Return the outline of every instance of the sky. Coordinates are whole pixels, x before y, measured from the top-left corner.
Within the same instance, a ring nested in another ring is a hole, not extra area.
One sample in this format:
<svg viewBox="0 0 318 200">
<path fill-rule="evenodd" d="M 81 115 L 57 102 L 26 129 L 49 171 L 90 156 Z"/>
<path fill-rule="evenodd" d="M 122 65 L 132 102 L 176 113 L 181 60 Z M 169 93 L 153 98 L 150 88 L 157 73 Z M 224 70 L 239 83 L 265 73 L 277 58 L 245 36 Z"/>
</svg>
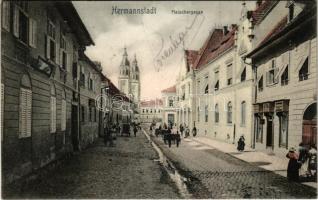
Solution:
<svg viewBox="0 0 318 200">
<path fill-rule="evenodd" d="M 227 25 L 239 23 L 242 6 L 242 1 L 234 1 L 190 2 L 192 1 L 176 2 L 149 2 L 99 1 L 74 1 L 73 3 L 94 41 L 96 45 L 87 47 L 85 52 L 92 60 L 96 60 L 102 62 L 103 72 L 118 87 L 119 67 L 122 59 L 123 49 L 126 46 L 129 59 L 132 60 L 135 54 L 138 61 L 140 71 L 141 91 L 141 99 L 152 99 L 161 97 L 161 90 L 169 87 L 175 85 L 181 67 L 184 67 L 184 62 L 183 49 L 199 50 L 209 35 L 211 30 Z M 156 14 L 111 14 L 115 6 L 119 9 L 134 8 L 138 9 L 147 8 L 156 8 Z M 203 12 L 198 15 L 192 14 L 174 14 L 171 10 L 180 11 L 192 11 Z M 250 10 L 255 8 L 255 2 L 247 2 L 246 7 Z"/>
</svg>

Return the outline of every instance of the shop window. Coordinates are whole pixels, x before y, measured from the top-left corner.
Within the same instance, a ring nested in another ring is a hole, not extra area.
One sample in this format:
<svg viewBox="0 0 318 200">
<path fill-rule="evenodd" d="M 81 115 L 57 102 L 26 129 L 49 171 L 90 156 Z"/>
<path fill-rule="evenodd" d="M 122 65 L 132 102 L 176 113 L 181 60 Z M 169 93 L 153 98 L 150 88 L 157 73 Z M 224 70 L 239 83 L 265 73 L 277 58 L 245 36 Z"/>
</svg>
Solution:
<svg viewBox="0 0 318 200">
<path fill-rule="evenodd" d="M 279 146 L 282 147 L 287 147 L 288 128 L 288 114 L 286 113 L 284 113 L 280 116 L 279 117 Z"/>
</svg>

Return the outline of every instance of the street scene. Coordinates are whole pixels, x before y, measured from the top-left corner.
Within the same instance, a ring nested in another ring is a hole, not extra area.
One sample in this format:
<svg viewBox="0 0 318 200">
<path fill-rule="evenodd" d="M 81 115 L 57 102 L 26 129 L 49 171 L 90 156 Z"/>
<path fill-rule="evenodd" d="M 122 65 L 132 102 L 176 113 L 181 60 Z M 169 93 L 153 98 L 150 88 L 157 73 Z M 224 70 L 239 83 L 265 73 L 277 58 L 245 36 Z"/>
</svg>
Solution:
<svg viewBox="0 0 318 200">
<path fill-rule="evenodd" d="M 1 1 L 1 197 L 5 199 L 250 199 L 317 199 L 317 0 L 257 0 L 253 1 L 137 1 Z"/>
</svg>

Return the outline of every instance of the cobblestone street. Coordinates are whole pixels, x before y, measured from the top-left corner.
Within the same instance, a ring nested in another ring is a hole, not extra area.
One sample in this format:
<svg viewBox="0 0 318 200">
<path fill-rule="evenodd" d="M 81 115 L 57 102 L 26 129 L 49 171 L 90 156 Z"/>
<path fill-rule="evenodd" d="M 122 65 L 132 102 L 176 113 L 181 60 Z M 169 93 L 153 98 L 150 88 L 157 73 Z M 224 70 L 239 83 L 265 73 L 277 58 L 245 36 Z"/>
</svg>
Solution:
<svg viewBox="0 0 318 200">
<path fill-rule="evenodd" d="M 164 144 L 160 136 L 157 138 L 153 136 L 152 137 L 158 146 L 162 149 L 164 153 L 174 164 L 180 171 L 180 173 L 188 179 L 187 185 L 194 198 L 316 198 L 316 190 L 308 186 L 296 183 L 288 182 L 286 178 L 269 171 L 263 169 L 257 166 L 257 163 L 254 165 L 240 160 L 230 155 L 208 146 L 189 140 L 182 140 L 181 144 L 178 149 L 176 145 L 172 145 L 171 148 Z"/>
<path fill-rule="evenodd" d="M 115 141 L 116 147 L 106 147 L 101 139 L 87 149 L 62 162 L 58 167 L 47 174 L 20 186 L 20 187 L 13 186 L 9 189 L 3 190 L 3 197 L 6 198 L 138 198 L 180 198 L 177 190 L 166 171 L 153 160 L 159 158 L 149 142 L 140 130 L 136 138 L 132 136 L 130 137 L 118 137 Z"/>
</svg>

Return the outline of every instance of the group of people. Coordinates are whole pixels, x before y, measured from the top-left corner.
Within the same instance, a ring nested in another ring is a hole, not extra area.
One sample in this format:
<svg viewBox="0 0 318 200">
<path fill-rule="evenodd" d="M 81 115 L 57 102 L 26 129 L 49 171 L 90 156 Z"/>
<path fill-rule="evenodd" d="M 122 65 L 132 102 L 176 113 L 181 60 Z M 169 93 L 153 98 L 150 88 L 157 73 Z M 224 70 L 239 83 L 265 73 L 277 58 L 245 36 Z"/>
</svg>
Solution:
<svg viewBox="0 0 318 200">
<path fill-rule="evenodd" d="M 302 143 L 302 141 L 299 145 L 298 153 L 297 150 L 293 147 L 291 147 L 286 155 L 286 157 L 290 159 L 289 160 L 287 170 L 287 176 L 288 180 L 293 181 L 299 181 L 300 174 L 300 172 L 302 176 L 309 177 L 313 177 L 315 178 L 317 174 L 317 148 L 313 145 L 309 146 Z"/>
</svg>

